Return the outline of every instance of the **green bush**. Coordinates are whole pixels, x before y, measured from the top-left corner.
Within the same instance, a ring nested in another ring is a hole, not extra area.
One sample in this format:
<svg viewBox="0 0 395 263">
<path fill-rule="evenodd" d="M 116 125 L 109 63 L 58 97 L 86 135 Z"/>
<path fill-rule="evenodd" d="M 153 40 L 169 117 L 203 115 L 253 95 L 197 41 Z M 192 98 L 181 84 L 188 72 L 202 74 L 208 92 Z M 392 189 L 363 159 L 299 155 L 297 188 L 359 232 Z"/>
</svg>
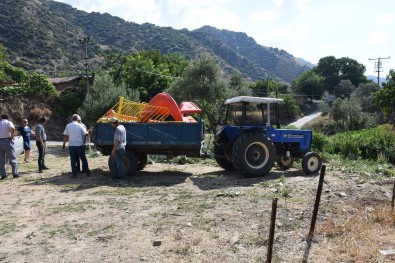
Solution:
<svg viewBox="0 0 395 263">
<path fill-rule="evenodd" d="M 395 163 L 395 133 L 394 128 L 390 125 L 382 125 L 375 128 L 366 129 L 350 132 L 339 133 L 331 137 L 327 148 L 325 148 L 329 153 L 338 154 L 346 158 L 357 159 L 362 159 L 377 160 L 378 156 L 385 157 L 389 163 Z"/>
<path fill-rule="evenodd" d="M 4 87 L 0 91 L 0 95 L 11 96 L 19 94 L 24 95 L 57 95 L 57 92 L 54 86 L 49 80 L 47 76 L 41 74 L 35 73 L 27 73 L 22 69 L 13 66 L 6 62 L 0 62 L 0 82 L 11 82 L 16 84 Z"/>
<path fill-rule="evenodd" d="M 26 78 L 22 81 L 23 85 L 26 89 L 27 94 L 32 95 L 48 95 L 57 94 L 57 92 L 54 86 L 45 75 L 40 74 L 36 73 L 31 73 L 33 74 L 28 74 Z"/>
<path fill-rule="evenodd" d="M 75 92 L 70 91 L 66 91 L 68 92 L 64 92 L 59 98 L 60 102 L 60 109 L 63 115 L 67 116 L 71 116 L 73 113 L 77 112 L 77 110 L 80 106 L 82 104 L 82 100 L 79 98 L 79 94 Z"/>
<path fill-rule="evenodd" d="M 329 140 L 327 136 L 321 133 L 317 132 L 313 132 L 313 136 L 311 149 L 312 151 L 321 152 L 324 150 L 325 146 L 329 144 Z"/>
</svg>

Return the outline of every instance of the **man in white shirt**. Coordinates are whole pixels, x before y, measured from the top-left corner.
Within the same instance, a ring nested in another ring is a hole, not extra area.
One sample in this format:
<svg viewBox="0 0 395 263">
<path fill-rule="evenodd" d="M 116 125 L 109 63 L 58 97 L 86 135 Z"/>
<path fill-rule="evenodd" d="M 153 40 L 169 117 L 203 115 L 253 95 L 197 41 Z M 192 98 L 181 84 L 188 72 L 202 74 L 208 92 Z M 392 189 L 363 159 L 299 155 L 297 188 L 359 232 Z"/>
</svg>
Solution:
<svg viewBox="0 0 395 263">
<path fill-rule="evenodd" d="M 82 125 L 78 123 L 78 119 L 80 119 L 79 115 L 74 114 L 72 118 L 72 122 L 66 125 L 66 127 L 63 133 L 64 134 L 63 147 L 64 148 L 67 141 L 69 142 L 69 151 L 71 166 L 72 174 L 72 178 L 77 178 L 77 163 L 76 165 L 77 158 L 81 160 L 82 164 L 82 168 L 88 177 L 91 173 L 89 169 L 87 159 L 85 153 L 85 148 L 84 144 L 86 137 L 88 133 L 86 129 Z"/>
<path fill-rule="evenodd" d="M 13 142 L 15 133 L 15 127 L 12 122 L 8 121 L 9 117 L 7 114 L 2 114 L 0 121 L 0 173 L 1 179 L 7 178 L 5 167 L 6 155 L 10 161 L 12 169 L 13 178 L 19 177 L 18 166 L 15 150 L 13 146 Z"/>
</svg>

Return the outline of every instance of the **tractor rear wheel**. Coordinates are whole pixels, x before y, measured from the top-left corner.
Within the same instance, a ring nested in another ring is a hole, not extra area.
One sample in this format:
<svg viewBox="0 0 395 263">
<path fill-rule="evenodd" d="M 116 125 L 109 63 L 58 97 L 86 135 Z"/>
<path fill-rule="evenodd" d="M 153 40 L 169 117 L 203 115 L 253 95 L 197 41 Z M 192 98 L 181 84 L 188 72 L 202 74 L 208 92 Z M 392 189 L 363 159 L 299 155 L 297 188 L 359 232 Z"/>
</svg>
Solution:
<svg viewBox="0 0 395 263">
<path fill-rule="evenodd" d="M 303 158 L 302 163 L 302 167 L 303 171 L 307 174 L 312 174 L 317 173 L 320 169 L 322 164 L 322 160 L 320 156 L 317 153 L 313 152 L 308 152 Z"/>
<path fill-rule="evenodd" d="M 214 153 L 215 159 L 219 166 L 224 169 L 226 170 L 235 171 L 236 169 L 233 163 L 230 159 L 230 158 L 225 157 L 225 154 L 223 148 L 219 146 L 215 145 L 214 148 Z"/>
<path fill-rule="evenodd" d="M 275 158 L 275 151 L 274 146 L 270 139 L 267 138 L 266 135 L 258 133 L 253 133 L 249 134 L 244 134 L 238 138 L 234 145 L 232 153 L 234 163 L 236 168 L 244 173 L 249 177 L 262 176 L 268 173 L 272 168 L 274 164 Z"/>
<path fill-rule="evenodd" d="M 279 156 L 276 160 L 277 166 L 282 170 L 287 170 L 292 167 L 294 160 L 294 158 L 293 157 Z"/>
</svg>

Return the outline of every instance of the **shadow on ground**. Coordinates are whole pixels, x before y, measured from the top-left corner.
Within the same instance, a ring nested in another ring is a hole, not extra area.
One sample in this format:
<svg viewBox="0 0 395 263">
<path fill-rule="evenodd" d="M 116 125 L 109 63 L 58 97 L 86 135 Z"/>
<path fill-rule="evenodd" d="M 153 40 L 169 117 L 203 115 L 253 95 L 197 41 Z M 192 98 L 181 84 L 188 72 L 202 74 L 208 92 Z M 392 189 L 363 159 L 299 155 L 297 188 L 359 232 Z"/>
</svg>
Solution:
<svg viewBox="0 0 395 263">
<path fill-rule="evenodd" d="M 95 169 L 91 170 L 91 176 L 88 177 L 83 173 L 78 174 L 78 178 L 71 178 L 71 173 L 68 172 L 46 178 L 33 178 L 29 180 L 28 185 L 49 185 L 64 186 L 66 189 L 61 190 L 61 192 L 80 191 L 103 186 L 116 187 L 133 187 L 137 188 L 150 187 L 162 187 L 171 186 L 183 183 L 192 174 L 178 171 L 172 172 L 149 172 L 139 171 L 134 176 L 130 176 L 125 180 L 112 180 L 109 171 L 105 171 L 101 169 Z"/>
<path fill-rule="evenodd" d="M 236 171 L 227 171 L 225 170 L 212 172 L 201 174 L 197 176 L 193 176 L 190 178 L 197 187 L 202 190 L 208 190 L 225 188 L 232 187 L 248 187 L 260 183 L 267 181 L 271 181 L 279 179 L 284 176 L 285 178 L 294 177 L 307 177 L 311 178 L 313 176 L 307 176 L 300 170 L 281 171 L 279 170 L 273 169 L 270 173 L 264 176 L 254 177 L 247 177 L 243 175 Z"/>
</svg>

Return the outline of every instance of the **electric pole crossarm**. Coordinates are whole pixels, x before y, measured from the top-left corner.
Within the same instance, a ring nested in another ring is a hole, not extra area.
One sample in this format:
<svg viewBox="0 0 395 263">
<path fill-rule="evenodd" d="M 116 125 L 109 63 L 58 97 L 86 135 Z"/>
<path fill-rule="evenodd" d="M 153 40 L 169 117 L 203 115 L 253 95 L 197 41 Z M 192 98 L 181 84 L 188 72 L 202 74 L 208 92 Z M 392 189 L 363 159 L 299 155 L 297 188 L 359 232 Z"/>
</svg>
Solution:
<svg viewBox="0 0 395 263">
<path fill-rule="evenodd" d="M 372 59 L 370 57 L 369 60 L 377 60 L 377 62 L 375 62 L 375 72 L 379 73 L 378 74 L 377 79 L 377 84 L 380 85 L 380 72 L 382 72 L 382 60 L 385 59 L 389 59 L 390 57 L 389 55 L 388 57 L 382 58 L 380 57 Z"/>
</svg>

